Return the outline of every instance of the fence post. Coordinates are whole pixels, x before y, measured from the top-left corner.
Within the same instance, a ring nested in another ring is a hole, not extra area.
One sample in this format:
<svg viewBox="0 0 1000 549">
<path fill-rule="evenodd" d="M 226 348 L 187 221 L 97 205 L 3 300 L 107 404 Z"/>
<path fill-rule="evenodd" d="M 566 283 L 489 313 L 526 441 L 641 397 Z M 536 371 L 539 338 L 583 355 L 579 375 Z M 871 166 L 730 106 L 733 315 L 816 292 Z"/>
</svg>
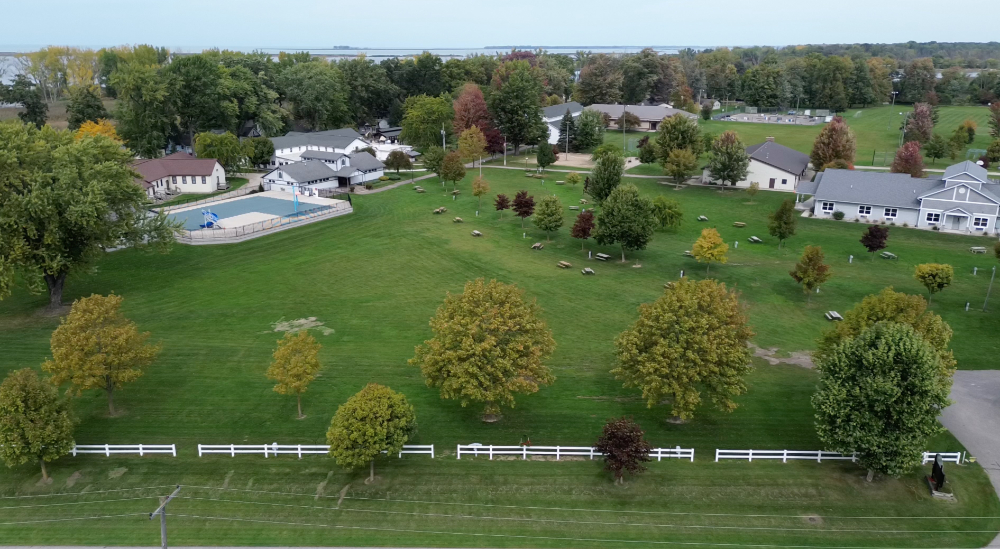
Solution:
<svg viewBox="0 0 1000 549">
<path fill-rule="evenodd" d="M 591 447 L 590 450 L 590 460 L 593 460 L 594 458 L 594 447 Z"/>
<path fill-rule="evenodd" d="M 461 458 L 461 444 L 458 444 L 457 447 L 457 453 L 456 451 L 457 456 L 456 458 L 460 460 Z"/>
<path fill-rule="evenodd" d="M 556 456 L 558 462 L 560 459 L 560 447 L 558 446 L 556 446 Z"/>
<path fill-rule="evenodd" d="M 299 443 L 297 448 L 298 452 L 298 459 L 302 459 L 302 445 L 300 444 Z"/>
<path fill-rule="evenodd" d="M 176 457 L 176 446 L 175 444 L 171 444 L 172 457 Z"/>
<path fill-rule="evenodd" d="M 140 457 L 143 457 L 143 446 L 140 442 L 139 447 L 139 453 Z"/>
<path fill-rule="evenodd" d="M 522 446 L 522 459 L 525 460 L 526 460 L 527 454 L 526 450 L 527 446 Z"/>
<path fill-rule="evenodd" d="M 106 456 L 110 457 L 110 449 L 109 444 L 105 444 Z"/>
<path fill-rule="evenodd" d="M 77 447 L 74 443 L 74 446 L 72 450 L 72 455 L 75 457 L 77 454 Z"/>
<path fill-rule="evenodd" d="M 784 451 L 783 449 L 783 454 L 782 459 L 783 463 L 787 463 L 787 449 L 785 449 Z"/>
<path fill-rule="evenodd" d="M 717 449 L 716 452 L 715 458 L 715 462 L 718 462 L 719 460 L 719 449 Z"/>
<path fill-rule="evenodd" d="M 233 444 L 231 444 L 231 457 L 235 457 L 235 445 Z"/>
<path fill-rule="evenodd" d="M 431 448 L 431 454 L 433 460 L 435 457 L 434 449 L 434 445 L 432 443 Z"/>
<path fill-rule="evenodd" d="M 748 458 L 748 462 L 752 462 L 753 458 L 753 449 L 749 450 Z"/>
</svg>

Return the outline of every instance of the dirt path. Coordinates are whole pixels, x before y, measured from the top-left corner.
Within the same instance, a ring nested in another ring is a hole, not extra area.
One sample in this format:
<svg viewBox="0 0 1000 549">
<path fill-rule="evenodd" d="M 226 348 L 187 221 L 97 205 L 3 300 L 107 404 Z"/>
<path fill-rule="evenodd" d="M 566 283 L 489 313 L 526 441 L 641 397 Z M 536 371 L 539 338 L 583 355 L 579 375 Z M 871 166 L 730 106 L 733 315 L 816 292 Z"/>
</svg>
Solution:
<svg viewBox="0 0 1000 549">
<path fill-rule="evenodd" d="M 806 351 L 799 351 L 791 352 L 789 358 L 782 358 L 773 356 L 778 352 L 777 348 L 764 349 L 751 343 L 751 348 L 754 352 L 754 356 L 762 358 L 772 365 L 776 365 L 782 363 L 795 365 L 810 369 L 815 368 L 812 358 L 811 353 Z"/>
</svg>

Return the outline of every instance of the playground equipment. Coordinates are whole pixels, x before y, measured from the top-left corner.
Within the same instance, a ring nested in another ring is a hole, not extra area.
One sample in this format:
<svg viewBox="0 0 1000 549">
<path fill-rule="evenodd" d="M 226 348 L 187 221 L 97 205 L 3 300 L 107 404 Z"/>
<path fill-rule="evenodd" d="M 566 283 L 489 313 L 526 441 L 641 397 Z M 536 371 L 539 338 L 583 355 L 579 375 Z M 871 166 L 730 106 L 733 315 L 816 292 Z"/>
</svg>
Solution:
<svg viewBox="0 0 1000 549">
<path fill-rule="evenodd" d="M 206 209 L 201 211 L 204 218 L 204 223 L 199 226 L 202 228 L 222 228 L 217 226 L 219 220 L 218 215 Z"/>
</svg>

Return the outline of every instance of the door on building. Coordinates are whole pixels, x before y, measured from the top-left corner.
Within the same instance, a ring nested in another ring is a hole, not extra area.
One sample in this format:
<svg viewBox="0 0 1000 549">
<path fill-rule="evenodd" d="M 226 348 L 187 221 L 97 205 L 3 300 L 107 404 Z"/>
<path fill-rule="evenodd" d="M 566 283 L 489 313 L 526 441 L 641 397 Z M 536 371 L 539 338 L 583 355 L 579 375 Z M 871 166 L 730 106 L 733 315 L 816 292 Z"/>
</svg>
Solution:
<svg viewBox="0 0 1000 549">
<path fill-rule="evenodd" d="M 955 230 L 959 230 L 960 228 L 960 223 L 963 218 L 962 218 L 958 216 L 951 216 L 951 224 L 950 229 Z"/>
<path fill-rule="evenodd" d="M 776 182 L 776 178 L 770 178 L 769 183 L 769 189 L 774 189 L 775 187 Z"/>
</svg>

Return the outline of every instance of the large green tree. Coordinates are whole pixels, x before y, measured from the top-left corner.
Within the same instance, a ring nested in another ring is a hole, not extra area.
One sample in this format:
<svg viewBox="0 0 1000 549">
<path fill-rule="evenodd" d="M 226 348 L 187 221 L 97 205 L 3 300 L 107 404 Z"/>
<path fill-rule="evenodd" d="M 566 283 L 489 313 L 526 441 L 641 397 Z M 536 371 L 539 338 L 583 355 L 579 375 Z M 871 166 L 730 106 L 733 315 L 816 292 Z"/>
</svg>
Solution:
<svg viewBox="0 0 1000 549">
<path fill-rule="evenodd" d="M 737 406 L 734 398 L 746 392 L 745 376 L 752 370 L 749 340 L 754 334 L 747 324 L 747 318 L 735 292 L 728 290 L 724 284 L 713 280 L 694 281 L 684 278 L 668 285 L 663 294 L 653 303 L 639 305 L 639 319 L 616 338 L 618 366 L 611 373 L 628 388 L 639 388 L 649 409 L 668 399 L 673 417 L 683 420 L 691 419 L 705 392 L 720 411 L 732 412 Z"/>
<path fill-rule="evenodd" d="M 405 114 L 402 121 L 402 128 L 401 139 L 413 146 L 423 148 L 440 145 L 442 141 L 441 131 L 445 131 L 445 139 L 451 138 L 453 126 L 453 113 L 450 99 L 445 96 L 436 97 L 421 95 L 407 98 L 404 105 Z"/>
<path fill-rule="evenodd" d="M 73 431 L 73 420 L 67 403 L 59 396 L 56 388 L 45 380 L 40 379 L 32 368 L 11 371 L 0 385 L 0 456 L 9 468 L 37 460 L 41 467 L 43 481 L 49 481 L 45 464 L 69 453 L 74 448 Z"/>
<path fill-rule="evenodd" d="M 601 245 L 618 244 L 622 254 L 622 262 L 626 261 L 625 252 L 644 249 L 652 238 L 657 224 L 653 202 L 649 199 L 640 195 L 638 189 L 634 184 L 628 183 L 615 188 L 604 201 L 596 220 L 595 240 Z"/>
<path fill-rule="evenodd" d="M 222 167 L 226 170 L 227 174 L 234 174 L 245 169 L 248 162 L 247 157 L 247 149 L 234 134 L 227 132 L 220 134 L 211 132 L 198 133 L 194 142 L 195 155 L 200 158 L 208 158 L 217 160 Z M 269 161 L 271 155 L 268 155 L 265 163 Z"/>
<path fill-rule="evenodd" d="M 102 102 L 96 87 L 86 86 L 76 86 L 70 92 L 70 98 L 66 108 L 69 129 L 74 130 L 78 129 L 80 125 L 87 121 L 96 122 L 102 119 L 107 119 L 109 116 Z"/>
<path fill-rule="evenodd" d="M 696 120 L 685 115 L 678 113 L 663 120 L 658 127 L 655 141 L 656 149 L 661 164 L 666 164 L 671 153 L 677 149 L 688 149 L 697 158 L 703 151 L 703 143 L 701 130 Z"/>
<path fill-rule="evenodd" d="M 591 57 L 585 67 L 581 70 L 574 94 L 574 98 L 585 105 L 598 103 L 609 104 L 615 104 L 621 102 L 622 94 L 623 75 L 620 60 L 605 54 L 598 54 Z"/>
<path fill-rule="evenodd" d="M 443 182 L 448 181 L 452 182 L 453 187 L 466 176 L 466 170 L 461 158 L 460 153 L 456 151 L 452 151 L 445 155 L 440 168 L 439 175 Z"/>
<path fill-rule="evenodd" d="M 146 194 L 134 181 L 135 176 L 129 164 L 133 156 L 117 142 L 103 136 L 74 139 L 72 132 L 9 123 L 0 125 L 0 208 L 0 298 L 8 295 L 17 280 L 33 292 L 48 287 L 50 309 L 58 309 L 62 304 L 63 287 L 69 274 L 86 266 L 108 249 L 122 246 L 168 248 L 173 241 L 174 227 L 163 214 L 151 215 L 146 209 Z"/>
<path fill-rule="evenodd" d="M 251 166 L 260 166 L 268 164 L 274 155 L 275 149 L 272 141 L 266 137 L 246 138 L 243 143 L 248 161 Z"/>
<path fill-rule="evenodd" d="M 553 195 L 549 195 L 542 198 L 534 212 L 533 219 L 535 226 L 546 232 L 546 240 L 549 241 L 551 233 L 558 230 L 564 224 L 562 206 L 557 196 Z"/>
<path fill-rule="evenodd" d="M 320 61 L 310 61 L 296 64 L 281 72 L 278 81 L 292 107 L 291 111 L 294 118 L 301 121 L 313 130 L 322 130 L 339 127 L 351 119 L 347 104 L 347 94 L 342 76 L 336 66 Z"/>
<path fill-rule="evenodd" d="M 522 60 L 504 62 L 497 70 L 492 79 L 490 92 L 487 98 L 487 104 L 497 127 L 516 152 L 522 144 L 535 142 L 545 135 L 547 131 L 541 115 L 540 101 L 543 85 L 539 70 Z"/>
<path fill-rule="evenodd" d="M 420 367 L 427 386 L 439 388 L 442 399 L 458 399 L 463 407 L 472 402 L 484 403 L 484 421 L 496 421 L 503 407 L 514 407 L 516 393 L 534 394 L 541 385 L 551 384 L 555 379 L 544 362 L 556 347 L 551 332 L 540 316 L 541 310 L 533 300 L 527 301 L 517 286 L 480 278 L 466 283 L 462 294 L 449 294 L 430 322 L 434 336 L 416 348 L 415 355 L 408 363 Z"/>
<path fill-rule="evenodd" d="M 170 80 L 170 99 L 177 117 L 179 130 L 193 139 L 196 133 L 208 131 L 214 129 L 231 127 L 236 114 L 225 100 L 222 87 L 223 68 L 206 56 L 198 54 L 177 57 L 164 69 Z"/>
<path fill-rule="evenodd" d="M 816 413 L 817 434 L 827 449 L 846 454 L 857 453 L 858 463 L 869 471 L 868 480 L 872 480 L 875 472 L 898 476 L 919 465 L 928 440 L 943 430 L 936 418 L 948 404 L 948 391 L 938 379 L 941 369 L 939 357 L 932 345 L 927 342 L 911 326 L 890 322 L 879 322 L 833 348 L 817 362 L 820 373 L 820 385 L 812 400 Z"/>
<path fill-rule="evenodd" d="M 33 124 L 40 129 L 46 122 L 48 115 L 48 107 L 41 89 L 30 81 L 24 74 L 18 74 L 10 86 L 0 85 L 0 102 L 20 104 L 22 108 L 18 114 L 18 119 L 27 124 Z"/>
<path fill-rule="evenodd" d="M 388 115 L 393 101 L 399 95 L 400 90 L 389 78 L 384 67 L 364 56 L 340 61 L 337 65 L 343 77 L 346 91 L 346 101 L 350 119 L 355 125 L 371 124 Z"/>
<path fill-rule="evenodd" d="M 729 130 L 722 134 L 713 141 L 708 168 L 711 177 L 722 182 L 723 186 L 727 184 L 734 185 L 738 182 L 744 180 L 747 176 L 749 164 L 749 157 L 742 142 L 734 131 Z"/>
<path fill-rule="evenodd" d="M 138 155 L 145 158 L 154 158 L 160 156 L 167 143 L 167 138 L 173 132 L 175 116 L 169 95 L 168 80 L 156 65 L 146 65 L 136 62 L 120 64 L 109 80 L 117 93 L 118 100 L 114 114 L 117 124 L 116 130 L 127 146 Z"/>
<path fill-rule="evenodd" d="M 575 122 L 576 126 L 576 133 L 574 151 L 579 152 L 589 151 L 603 143 L 606 130 L 606 126 L 602 113 L 592 109 L 585 109 L 577 118 Z M 571 135 L 571 140 L 575 139 Z"/>
<path fill-rule="evenodd" d="M 624 168 L 624 158 L 619 154 L 611 154 L 609 155 L 601 155 L 598 159 L 590 178 L 590 184 L 585 191 L 599 202 L 603 202 L 620 184 Z"/>
<path fill-rule="evenodd" d="M 382 385 L 370 383 L 338 408 L 327 433 L 327 441 L 330 446 L 330 453 L 341 466 L 352 470 L 368 465 L 370 469 L 369 482 L 374 481 L 374 462 L 384 451 L 388 457 L 401 451 L 406 442 L 415 434 L 417 425 L 415 411 L 404 395 Z"/>
</svg>

